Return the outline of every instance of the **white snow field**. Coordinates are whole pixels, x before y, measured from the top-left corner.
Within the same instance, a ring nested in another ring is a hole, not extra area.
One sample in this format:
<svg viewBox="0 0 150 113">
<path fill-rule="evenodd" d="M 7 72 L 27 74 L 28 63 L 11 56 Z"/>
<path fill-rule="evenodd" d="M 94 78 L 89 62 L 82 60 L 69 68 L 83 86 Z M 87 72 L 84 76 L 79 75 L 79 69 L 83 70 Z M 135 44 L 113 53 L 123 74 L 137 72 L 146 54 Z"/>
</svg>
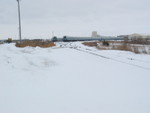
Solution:
<svg viewBox="0 0 150 113">
<path fill-rule="evenodd" d="M 58 45 L 56 47 L 48 48 L 40 48 L 38 47 L 34 48 L 30 47 L 22 48 L 16 48 L 14 44 L 4 44 L 0 45 L 0 113 L 150 113 L 150 55 L 139 54 L 135 54 L 130 52 L 120 51 L 116 51 L 98 50 L 95 48 L 83 46 L 81 42 L 77 42 L 71 43 L 55 43 Z"/>
</svg>

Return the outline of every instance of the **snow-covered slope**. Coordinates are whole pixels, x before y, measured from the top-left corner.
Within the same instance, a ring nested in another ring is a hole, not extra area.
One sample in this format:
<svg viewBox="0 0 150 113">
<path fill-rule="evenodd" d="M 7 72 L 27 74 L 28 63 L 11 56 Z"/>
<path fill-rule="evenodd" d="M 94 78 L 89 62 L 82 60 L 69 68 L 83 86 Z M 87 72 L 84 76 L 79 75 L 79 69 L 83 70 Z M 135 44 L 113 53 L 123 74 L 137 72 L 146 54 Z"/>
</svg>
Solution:
<svg viewBox="0 0 150 113">
<path fill-rule="evenodd" d="M 140 55 L 134 54 L 130 52 L 116 51 L 100 51 L 94 48 L 84 46 L 78 42 L 76 43 L 57 43 L 57 47 L 43 49 L 38 47 L 36 48 L 29 47 L 23 48 L 17 48 L 12 44 L 6 44 L 0 45 L 0 113 L 149 113 L 150 111 L 150 55 Z"/>
</svg>

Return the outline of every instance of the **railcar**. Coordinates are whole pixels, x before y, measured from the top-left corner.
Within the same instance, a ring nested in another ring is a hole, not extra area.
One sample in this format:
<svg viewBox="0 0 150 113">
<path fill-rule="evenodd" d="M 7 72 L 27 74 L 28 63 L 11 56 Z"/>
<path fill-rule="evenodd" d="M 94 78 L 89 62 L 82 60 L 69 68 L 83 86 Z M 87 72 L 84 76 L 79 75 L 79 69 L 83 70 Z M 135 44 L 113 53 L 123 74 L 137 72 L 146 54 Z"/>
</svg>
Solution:
<svg viewBox="0 0 150 113">
<path fill-rule="evenodd" d="M 69 36 L 65 36 L 62 38 L 53 37 L 51 41 L 55 42 L 60 41 L 66 42 L 75 41 L 97 41 L 110 40 L 124 40 L 124 38 L 122 37 L 108 37 L 104 36 L 98 37 L 73 37 Z"/>
<path fill-rule="evenodd" d="M 62 40 L 62 41 L 66 42 L 71 41 L 91 41 L 98 40 L 96 41 L 110 40 L 124 40 L 124 38 L 122 37 L 107 37 L 103 36 L 99 37 L 72 37 L 64 36 Z"/>
</svg>

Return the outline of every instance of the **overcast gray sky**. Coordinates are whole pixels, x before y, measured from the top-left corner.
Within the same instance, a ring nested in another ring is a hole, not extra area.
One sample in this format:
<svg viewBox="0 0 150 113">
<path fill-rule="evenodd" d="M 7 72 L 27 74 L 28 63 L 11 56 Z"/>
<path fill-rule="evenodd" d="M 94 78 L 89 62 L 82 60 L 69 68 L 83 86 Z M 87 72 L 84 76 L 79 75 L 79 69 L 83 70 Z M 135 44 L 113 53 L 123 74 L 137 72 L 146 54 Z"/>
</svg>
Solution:
<svg viewBox="0 0 150 113">
<path fill-rule="evenodd" d="M 22 28 L 22 32 L 23 38 L 50 38 L 52 35 L 52 31 L 57 36 L 61 37 L 65 35 L 78 36 L 91 36 L 91 31 L 97 31 L 101 35 L 111 35 L 115 36 L 123 34 L 140 33 L 150 34 L 150 0 L 21 0 L 21 10 Z M 18 19 L 17 4 L 16 0 L 0 0 L 0 39 L 5 39 L 9 37 L 18 38 Z"/>
</svg>

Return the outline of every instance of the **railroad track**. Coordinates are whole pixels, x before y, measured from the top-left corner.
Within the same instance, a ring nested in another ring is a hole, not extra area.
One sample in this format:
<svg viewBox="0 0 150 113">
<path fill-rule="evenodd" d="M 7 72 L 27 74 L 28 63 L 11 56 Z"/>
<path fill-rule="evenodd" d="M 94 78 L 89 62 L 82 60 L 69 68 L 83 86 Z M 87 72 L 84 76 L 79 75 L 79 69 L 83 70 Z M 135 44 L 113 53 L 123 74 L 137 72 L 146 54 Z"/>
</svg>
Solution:
<svg viewBox="0 0 150 113">
<path fill-rule="evenodd" d="M 106 59 L 113 60 L 113 61 L 122 63 L 136 67 L 143 69 L 148 70 L 150 71 L 150 68 L 136 64 L 131 63 L 120 60 L 106 56 L 105 56 L 101 54 L 96 53 L 89 49 L 84 49 L 86 50 L 81 49 L 81 47 L 75 46 L 71 44 L 73 43 L 70 43 L 66 45 L 69 45 L 69 47 L 67 47 L 81 52 L 83 52 L 89 54 L 94 55 L 98 57 L 105 58 Z M 150 62 L 145 61 L 141 60 L 129 59 L 128 57 L 127 60 L 128 60 L 132 61 L 130 60 L 137 61 L 146 63 L 150 63 Z"/>
<path fill-rule="evenodd" d="M 68 48 L 73 49 L 77 51 L 83 52 L 89 54 L 102 58 L 103 58 L 117 62 L 124 63 L 124 64 L 136 67 L 150 71 L 150 68 L 149 68 L 145 66 L 143 66 L 136 64 L 131 63 L 116 59 L 117 58 L 113 58 L 100 54 L 101 53 L 96 53 L 97 51 L 96 52 L 90 49 L 84 49 L 83 51 L 82 47 L 75 45 L 73 45 L 73 42 L 58 42 L 59 46 L 59 47 L 56 48 Z M 140 59 L 129 58 L 123 57 L 119 57 L 121 58 L 125 58 L 127 60 L 131 61 L 135 61 L 147 63 L 150 63 L 149 61 L 140 60 Z M 117 57 L 119 56 L 115 55 L 113 55 Z"/>
</svg>

